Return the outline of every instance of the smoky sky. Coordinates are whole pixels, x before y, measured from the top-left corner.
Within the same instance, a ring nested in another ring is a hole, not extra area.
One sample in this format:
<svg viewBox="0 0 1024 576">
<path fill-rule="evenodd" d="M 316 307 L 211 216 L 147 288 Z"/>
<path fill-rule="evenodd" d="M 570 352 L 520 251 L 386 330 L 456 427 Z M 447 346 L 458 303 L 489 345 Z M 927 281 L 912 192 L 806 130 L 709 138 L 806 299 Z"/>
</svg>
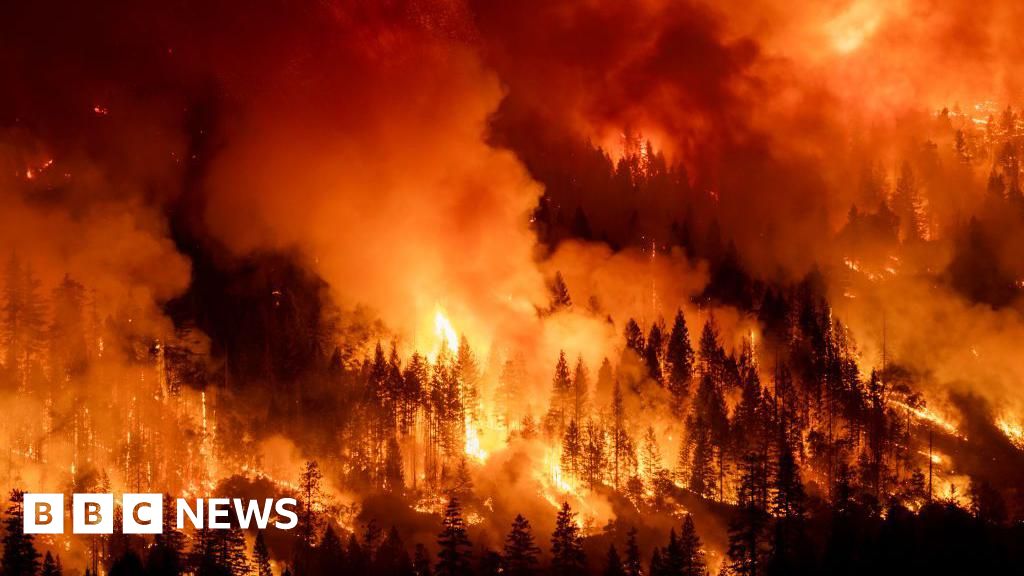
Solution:
<svg viewBox="0 0 1024 576">
<path fill-rule="evenodd" d="M 1009 3 L 829 2 L 799 7 L 772 1 L 746 3 L 567 1 L 216 2 L 7 2 L 0 20 L 0 113 L 5 219 L 3 246 L 31 253 L 48 279 L 70 270 L 108 295 L 154 310 L 190 289 L 196 264 L 231 269 L 233 259 L 278 252 L 323 280 L 330 298 L 343 307 L 364 305 L 413 345 L 431 334 L 434 310 L 443 309 L 463 332 L 525 344 L 537 330 L 536 308 L 546 299 L 545 282 L 555 269 L 584 262 L 545 263 L 528 220 L 546 185 L 531 169 L 539 156 L 556 163 L 574 150 L 561 142 L 589 142 L 616 156 L 622 132 L 636 130 L 686 172 L 688 189 L 713 201 L 724 234 L 740 248 L 745 266 L 768 278 L 797 278 L 832 253 L 826 242 L 858 199 L 857 177 L 870 159 L 892 166 L 921 148 L 914 132 L 943 104 L 1014 98 L 1021 46 L 1010 28 L 1020 11 Z M 686 270 L 674 297 L 681 306 L 703 277 L 699 264 L 667 259 L 668 270 Z M 637 268 L 628 253 L 613 259 L 590 247 L 606 278 Z"/>
</svg>

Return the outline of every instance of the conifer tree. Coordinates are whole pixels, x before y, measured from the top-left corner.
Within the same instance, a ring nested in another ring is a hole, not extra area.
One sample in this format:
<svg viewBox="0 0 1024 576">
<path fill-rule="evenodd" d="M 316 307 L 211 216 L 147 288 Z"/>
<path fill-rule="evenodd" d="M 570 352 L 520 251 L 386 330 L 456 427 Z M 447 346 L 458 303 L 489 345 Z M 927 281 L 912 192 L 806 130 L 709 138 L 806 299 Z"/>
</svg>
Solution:
<svg viewBox="0 0 1024 576">
<path fill-rule="evenodd" d="M 763 492 L 759 479 L 762 471 L 755 455 L 748 454 L 743 457 L 741 480 L 738 497 L 738 508 L 729 525 L 728 568 L 731 574 L 738 576 L 756 576 L 764 573 L 765 540 L 764 533 L 768 520 L 768 515 L 760 496 Z"/>
<path fill-rule="evenodd" d="M 604 572 L 604 576 L 626 576 L 626 572 L 617 550 L 613 543 L 609 548 L 606 564 Z"/>
<path fill-rule="evenodd" d="M 480 409 L 479 402 L 480 369 L 466 337 L 463 334 L 460 338 L 457 354 L 455 368 L 459 383 L 460 397 L 466 414 L 471 422 L 476 422 L 478 418 Z"/>
<path fill-rule="evenodd" d="M 702 375 L 709 375 L 714 383 L 721 377 L 721 372 L 724 353 L 718 342 L 718 332 L 713 315 L 710 315 L 703 327 L 699 344 L 699 360 Z"/>
<path fill-rule="evenodd" d="M 665 363 L 667 371 L 667 386 L 672 397 L 672 410 L 675 417 L 682 415 L 685 401 L 689 393 L 689 388 L 692 376 L 694 360 L 694 352 L 691 345 L 687 325 L 681 308 L 677 312 L 669 338 L 665 359 Z"/>
<path fill-rule="evenodd" d="M 631 528 L 627 534 L 626 555 L 624 564 L 624 568 L 627 576 L 641 576 L 642 570 L 640 553 L 637 541 L 637 532 L 635 528 Z"/>
<path fill-rule="evenodd" d="M 582 470 L 583 446 L 580 430 L 575 420 L 571 420 L 566 428 L 562 443 L 562 452 L 560 462 L 562 473 L 567 476 L 575 480 L 579 478 Z"/>
<path fill-rule="evenodd" d="M 556 527 L 551 539 L 552 569 L 556 574 L 567 576 L 581 576 L 586 573 L 586 560 L 582 545 L 582 539 L 575 518 L 576 514 L 572 512 L 568 502 L 563 502 L 556 519 Z"/>
<path fill-rule="evenodd" d="M 582 476 L 588 488 L 593 489 L 602 483 L 607 460 L 605 445 L 604 431 L 599 424 L 590 420 L 583 428 L 582 443 L 583 443 Z"/>
<path fill-rule="evenodd" d="M 24 533 L 24 523 L 23 492 L 19 490 L 12 490 L 4 522 L 5 532 L 2 540 L 4 547 L 3 554 L 0 558 L 0 571 L 5 576 L 35 576 L 39 568 L 39 555 L 34 546 L 34 535 Z"/>
<path fill-rule="evenodd" d="M 371 559 L 360 543 L 355 534 L 351 534 L 346 547 L 344 557 L 348 573 L 360 575 L 365 573 L 369 570 Z"/>
<path fill-rule="evenodd" d="M 145 574 L 145 570 L 141 560 L 136 552 L 129 549 L 121 556 L 116 559 L 111 566 L 109 572 L 109 576 L 141 576 Z M 211 565 L 203 565 L 197 573 L 200 576 L 230 576 L 231 573 Z"/>
<path fill-rule="evenodd" d="M 331 525 L 327 526 L 316 550 L 316 570 L 324 574 L 341 573 L 346 567 L 346 560 L 344 548 L 341 540 Z M 257 537 L 262 538 L 262 531 Z"/>
<path fill-rule="evenodd" d="M 582 357 L 578 357 L 574 372 L 572 383 L 572 417 L 577 422 L 582 422 L 588 405 L 589 393 L 588 375 Z"/>
<path fill-rule="evenodd" d="M 420 543 L 417 543 L 414 551 L 413 570 L 415 576 L 432 576 L 431 563 L 430 557 L 424 545 Z"/>
<path fill-rule="evenodd" d="M 652 325 L 649 331 L 643 356 L 649 377 L 657 383 L 662 384 L 664 380 L 663 375 L 662 364 L 664 353 L 664 346 L 662 329 L 659 323 L 655 321 Z"/>
<path fill-rule="evenodd" d="M 517 515 L 513 521 L 511 529 L 505 540 L 503 552 L 503 566 L 504 573 L 510 576 L 529 576 L 537 573 L 538 569 L 540 549 L 536 546 L 529 521 L 521 515 Z"/>
<path fill-rule="evenodd" d="M 642 360 L 645 356 L 645 343 L 643 334 L 641 328 L 634 319 L 630 318 L 624 330 L 624 335 L 626 347 L 631 350 Z"/>
<path fill-rule="evenodd" d="M 322 474 L 319 465 L 315 460 L 307 461 L 299 480 L 300 502 L 300 515 L 297 535 L 300 541 L 310 548 L 315 545 L 318 537 L 320 520 L 319 511 L 322 505 Z"/>
<path fill-rule="evenodd" d="M 669 544 L 663 549 L 661 557 L 664 574 L 669 575 L 676 576 L 681 573 L 683 563 L 681 546 L 674 528 L 670 529 Z"/>
<path fill-rule="evenodd" d="M 254 545 L 253 556 L 254 572 L 256 576 L 273 576 L 270 563 L 270 556 L 264 538 L 262 529 L 257 534 Z"/>
<path fill-rule="evenodd" d="M 392 526 L 387 535 L 383 540 L 376 552 L 371 573 L 380 576 L 411 576 L 413 572 L 413 563 L 409 556 L 405 546 L 396 528 Z"/>
<path fill-rule="evenodd" d="M 679 540 L 680 560 L 680 576 L 706 576 L 707 569 L 701 542 L 695 528 L 692 515 L 688 513 L 685 518 Z"/>
<path fill-rule="evenodd" d="M 550 405 L 544 424 L 548 433 L 556 438 L 560 437 L 564 432 L 571 403 L 572 383 L 570 372 L 564 351 L 560 351 L 552 383 L 552 389 Z"/>
<path fill-rule="evenodd" d="M 446 507 L 442 523 L 442 530 L 438 536 L 439 558 L 435 573 L 439 576 L 466 576 L 471 573 L 471 544 L 468 537 L 465 524 L 458 499 L 453 497 Z"/>
<path fill-rule="evenodd" d="M 550 288 L 551 293 L 550 302 L 550 311 L 553 312 L 571 307 L 572 301 L 568 288 L 560 271 L 556 273 Z"/>
<path fill-rule="evenodd" d="M 174 501 L 169 494 L 163 494 L 163 508 L 164 512 L 161 533 L 155 535 L 153 545 L 148 552 L 146 565 L 149 572 L 152 576 L 178 576 L 185 567 L 185 536 L 175 525 L 175 515 L 170 511 L 174 510 Z"/>
<path fill-rule="evenodd" d="M 665 566 L 662 551 L 660 548 L 654 547 L 649 565 L 649 576 L 669 576 Z"/>
<path fill-rule="evenodd" d="M 61 576 L 62 572 L 59 559 L 55 560 L 51 553 L 47 551 L 43 562 L 40 576 Z"/>
<path fill-rule="evenodd" d="M 771 572 L 788 574 L 799 572 L 799 567 L 806 543 L 805 525 L 804 490 L 800 477 L 800 472 L 791 447 L 784 436 L 779 441 L 778 454 L 778 463 L 775 471 L 774 488 L 771 504 L 771 512 L 776 517 L 770 567 Z"/>
</svg>

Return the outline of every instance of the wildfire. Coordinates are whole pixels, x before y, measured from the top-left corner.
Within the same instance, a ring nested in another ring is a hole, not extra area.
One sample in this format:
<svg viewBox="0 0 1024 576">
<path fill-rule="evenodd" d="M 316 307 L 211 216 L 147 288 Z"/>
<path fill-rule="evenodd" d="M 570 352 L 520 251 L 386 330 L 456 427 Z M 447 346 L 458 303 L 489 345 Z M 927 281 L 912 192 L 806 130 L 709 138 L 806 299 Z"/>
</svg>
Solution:
<svg viewBox="0 0 1024 576">
<path fill-rule="evenodd" d="M 485 462 L 489 453 L 481 447 L 481 440 L 479 432 L 477 428 L 471 421 L 467 414 L 466 421 L 465 446 L 465 451 L 466 455 L 480 462 Z"/>
<path fill-rule="evenodd" d="M 447 347 L 450 352 L 454 354 L 458 352 L 458 335 L 452 323 L 448 318 L 439 304 L 435 309 L 435 334 L 438 338 L 440 347 Z"/>
<path fill-rule="evenodd" d="M 965 437 L 959 432 L 957 427 L 949 420 L 943 417 L 936 412 L 925 406 L 918 408 L 909 405 L 898 400 L 893 399 L 892 404 L 911 413 L 919 420 L 926 421 L 937 426 L 949 434 L 965 439 Z"/>
<path fill-rule="evenodd" d="M 1024 450 L 1024 426 L 1018 421 L 1012 420 L 1006 416 L 1002 416 L 996 420 L 996 425 L 1013 445 L 1019 449 Z"/>
</svg>

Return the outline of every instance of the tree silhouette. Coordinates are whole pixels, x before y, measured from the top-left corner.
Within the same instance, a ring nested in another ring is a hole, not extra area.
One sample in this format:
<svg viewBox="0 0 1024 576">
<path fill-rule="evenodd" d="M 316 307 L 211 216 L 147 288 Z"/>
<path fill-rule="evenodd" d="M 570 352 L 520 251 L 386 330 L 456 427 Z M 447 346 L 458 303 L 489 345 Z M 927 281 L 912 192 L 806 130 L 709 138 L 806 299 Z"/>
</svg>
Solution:
<svg viewBox="0 0 1024 576">
<path fill-rule="evenodd" d="M 560 271 L 556 273 L 550 288 L 550 312 L 558 311 L 572 306 L 572 300 L 568 288 Z"/>
<path fill-rule="evenodd" d="M 609 548 L 604 572 L 604 576 L 626 576 L 626 572 L 617 550 L 613 543 Z"/>
<path fill-rule="evenodd" d="M 706 576 L 707 570 L 704 554 L 699 536 L 697 535 L 692 515 L 687 513 L 684 520 L 683 527 L 678 541 L 680 564 L 679 575 L 684 576 Z"/>
<path fill-rule="evenodd" d="M 540 548 L 536 546 L 529 521 L 520 514 L 513 520 L 511 529 L 506 537 L 503 552 L 502 566 L 505 573 L 511 576 L 529 576 L 536 573 L 539 563 Z"/>
<path fill-rule="evenodd" d="M 552 557 L 551 566 L 553 571 L 557 574 L 568 576 L 581 575 L 586 573 L 586 560 L 582 545 L 582 538 L 576 522 L 576 514 L 572 512 L 568 502 L 563 502 L 556 519 L 556 527 L 551 539 L 551 547 Z"/>
<path fill-rule="evenodd" d="M 627 533 L 626 556 L 624 564 L 624 568 L 627 576 L 640 576 L 642 573 L 642 567 L 640 553 L 637 541 L 637 532 L 635 528 L 631 528 Z"/>
<path fill-rule="evenodd" d="M 672 410 L 674 415 L 681 416 L 683 412 L 683 406 L 688 395 L 692 375 L 694 360 L 694 352 L 691 345 L 687 325 L 681 309 L 677 311 L 669 337 L 665 358 L 665 363 L 667 370 L 667 386 L 672 396 Z"/>
<path fill-rule="evenodd" d="M 24 533 L 24 503 L 23 492 L 19 490 L 12 490 L 4 522 L 5 532 L 3 538 L 4 551 L 0 563 L 0 570 L 4 576 L 35 576 L 39 568 L 39 555 L 34 546 L 34 535 Z"/>
<path fill-rule="evenodd" d="M 40 574 L 42 576 L 61 576 L 62 570 L 60 563 L 59 558 L 55 560 L 51 553 L 47 551 L 43 562 Z"/>
<path fill-rule="evenodd" d="M 253 560 L 255 576 L 273 576 L 270 563 L 270 556 L 264 539 L 263 530 L 257 532 L 254 544 L 253 555 Z"/>
<path fill-rule="evenodd" d="M 442 521 L 442 528 L 437 541 L 439 549 L 436 570 L 437 576 L 464 576 L 470 574 L 471 544 L 467 535 L 466 526 L 457 497 L 452 497 L 446 507 Z"/>
</svg>

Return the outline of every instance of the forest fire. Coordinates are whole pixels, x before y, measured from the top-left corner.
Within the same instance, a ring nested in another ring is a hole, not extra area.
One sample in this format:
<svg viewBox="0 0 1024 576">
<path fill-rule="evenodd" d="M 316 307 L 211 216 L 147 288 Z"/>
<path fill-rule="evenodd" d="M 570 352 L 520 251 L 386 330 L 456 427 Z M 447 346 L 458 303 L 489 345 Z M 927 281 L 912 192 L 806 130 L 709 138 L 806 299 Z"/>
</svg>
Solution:
<svg viewBox="0 0 1024 576">
<path fill-rule="evenodd" d="M 864 573 L 1009 573 L 1024 559 L 1024 366 L 1018 348 L 1024 337 L 1024 220 L 1021 8 L 1015 4 L 848 1 L 819 5 L 536 0 L 279 3 L 215 0 L 205 3 L 17 3 L 0 8 L 0 72 L 18 80 L 0 95 L 0 311 L 0 491 L 0 572 L 5 576 L 317 576 L 325 573 L 364 576 L 741 576 Z M 131 513 L 124 494 L 163 494 L 163 500 L 297 501 L 295 529 L 247 526 L 233 518 L 224 530 L 165 520 L 159 534 L 123 534 Z M 118 506 L 110 534 L 25 532 L 35 494 L 112 494 Z"/>
</svg>

